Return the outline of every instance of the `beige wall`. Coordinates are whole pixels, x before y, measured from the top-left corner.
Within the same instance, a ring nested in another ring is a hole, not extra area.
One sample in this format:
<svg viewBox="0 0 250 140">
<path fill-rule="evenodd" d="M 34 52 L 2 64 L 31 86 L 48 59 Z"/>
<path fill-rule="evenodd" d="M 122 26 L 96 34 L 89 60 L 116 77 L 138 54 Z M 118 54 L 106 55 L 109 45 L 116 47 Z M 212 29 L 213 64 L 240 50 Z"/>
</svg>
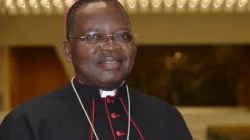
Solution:
<svg viewBox="0 0 250 140">
<path fill-rule="evenodd" d="M 211 15 L 206 14 L 188 15 L 157 15 L 152 14 L 150 15 L 131 15 L 131 18 L 134 30 L 138 35 L 136 40 L 138 44 L 162 44 L 185 43 L 226 43 L 230 42 L 235 43 L 250 42 L 249 38 L 250 32 L 250 14 L 233 14 L 221 15 L 217 14 Z M 17 45 L 21 44 L 26 45 L 49 44 L 60 44 L 65 37 L 64 24 L 64 16 L 10 16 L 8 17 L 1 17 L 0 28 L 1 33 L 0 42 L 0 46 Z"/>
<path fill-rule="evenodd" d="M 0 79 L 1 77 L 0 82 L 0 93 L 2 91 L 3 85 L 3 78 L 2 80 L 3 74 L 3 69 L 4 55 L 4 47 L 1 47 L 0 45 Z"/>
<path fill-rule="evenodd" d="M 0 94 L 2 94 L 1 97 L 2 98 L 1 101 L 1 105 L 0 112 L 2 111 L 1 109 L 5 110 L 9 108 L 8 105 L 9 107 L 9 102 L 8 98 L 9 100 L 8 91 L 8 86 L 7 81 L 8 83 L 7 75 L 8 71 L 7 62 L 9 62 L 5 60 L 7 60 L 6 53 L 7 55 L 7 51 L 6 47 L 0 45 Z"/>
<path fill-rule="evenodd" d="M 3 88 L 4 88 L 3 85 L 4 81 L 3 76 L 4 76 L 3 71 L 4 57 L 4 47 L 1 47 L 0 45 L 0 103 L 1 101 L 0 110 L 3 106 L 3 97 L 2 99 L 3 95 L 3 91 L 4 93 Z"/>
<path fill-rule="evenodd" d="M 134 32 L 138 34 L 135 42 L 139 45 L 145 45 L 149 44 L 153 45 L 170 44 L 191 44 L 214 43 L 250 43 L 249 35 L 250 37 L 250 15 L 244 14 L 226 14 L 228 15 L 210 14 L 182 15 L 161 15 L 152 14 L 148 15 L 131 15 Z M 0 17 L 0 31 L 1 35 L 0 40 L 0 46 L 6 48 L 10 46 L 54 46 L 58 54 L 69 77 L 72 77 L 74 73 L 71 65 L 65 61 L 62 50 L 62 42 L 65 37 L 64 20 L 64 16 L 54 15 L 52 16 L 4 16 Z M 3 78 L 1 70 L 0 79 L 4 81 L 4 83 L 8 83 L 8 77 Z M 5 90 L 6 100 L 8 97 L 8 85 L 5 85 Z M 6 73 L 8 68 L 4 68 Z M 8 108 L 8 103 L 6 103 L 6 108 Z M 4 75 L 7 76 L 8 72 Z"/>
</svg>

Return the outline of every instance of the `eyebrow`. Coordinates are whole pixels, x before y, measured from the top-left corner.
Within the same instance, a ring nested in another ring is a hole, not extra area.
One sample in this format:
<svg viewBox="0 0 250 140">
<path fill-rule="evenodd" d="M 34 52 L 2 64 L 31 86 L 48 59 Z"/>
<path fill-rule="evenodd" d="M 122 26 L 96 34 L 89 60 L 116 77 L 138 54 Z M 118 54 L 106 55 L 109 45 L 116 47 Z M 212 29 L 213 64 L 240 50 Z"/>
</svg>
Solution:
<svg viewBox="0 0 250 140">
<path fill-rule="evenodd" d="M 86 29 L 88 30 L 83 30 L 81 34 L 80 32 L 79 35 L 83 36 L 87 34 L 88 33 L 95 32 L 99 32 L 100 29 Z M 117 28 L 119 29 L 114 29 L 116 30 L 112 33 L 115 33 L 121 31 L 129 31 L 130 33 L 131 29 L 127 28 Z"/>
<path fill-rule="evenodd" d="M 131 31 L 131 29 L 127 28 L 120 28 L 116 31 Z"/>
</svg>

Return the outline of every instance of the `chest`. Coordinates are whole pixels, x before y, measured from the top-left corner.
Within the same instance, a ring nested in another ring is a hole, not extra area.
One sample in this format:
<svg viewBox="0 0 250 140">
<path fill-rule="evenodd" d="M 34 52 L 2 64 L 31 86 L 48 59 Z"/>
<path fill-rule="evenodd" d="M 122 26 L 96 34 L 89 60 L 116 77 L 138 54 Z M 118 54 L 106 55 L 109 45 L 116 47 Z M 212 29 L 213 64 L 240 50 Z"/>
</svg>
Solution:
<svg viewBox="0 0 250 140">
<path fill-rule="evenodd" d="M 92 124 L 97 135 L 100 140 L 126 140 L 128 132 L 128 118 L 129 112 L 128 107 L 126 102 L 119 99 L 115 100 L 111 99 L 109 99 L 102 101 L 93 100 L 90 102 L 86 103 L 86 114 L 82 109 L 79 104 L 65 105 L 62 107 L 63 109 L 52 112 L 45 118 L 39 122 L 36 131 L 39 136 L 39 140 L 96 140 L 94 132 L 91 128 L 90 123 Z M 130 110 L 130 125 L 129 138 L 133 140 L 143 140 L 162 139 L 167 135 L 164 131 L 165 124 L 164 120 L 159 120 L 156 113 L 152 111 L 137 105 L 132 104 Z M 90 119 L 88 121 L 87 115 Z"/>
</svg>

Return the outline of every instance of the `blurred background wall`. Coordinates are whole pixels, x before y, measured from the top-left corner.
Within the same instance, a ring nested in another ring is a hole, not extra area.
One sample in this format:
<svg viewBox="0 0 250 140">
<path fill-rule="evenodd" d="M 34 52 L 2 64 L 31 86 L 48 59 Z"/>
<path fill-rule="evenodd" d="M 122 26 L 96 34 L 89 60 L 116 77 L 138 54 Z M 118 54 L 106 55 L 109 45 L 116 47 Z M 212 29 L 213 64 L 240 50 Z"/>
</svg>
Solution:
<svg viewBox="0 0 250 140">
<path fill-rule="evenodd" d="M 224 1 L 220 6 L 221 1 L 178 1 L 149 1 L 148 10 L 143 10 L 141 4 L 148 2 L 146 1 L 139 1 L 135 8 L 130 8 L 134 1 L 122 1 L 131 18 L 134 33 L 137 33 L 136 42 L 138 49 L 138 54 L 135 67 L 128 80 L 129 85 L 139 90 L 167 101 L 171 104 L 177 106 L 183 115 L 194 138 L 198 140 L 204 140 L 213 137 L 214 140 L 227 134 L 221 134 L 221 130 L 228 132 L 243 132 L 241 128 L 245 126 L 244 130 L 249 130 L 250 122 L 250 115 L 249 111 L 250 101 L 250 91 L 249 87 L 250 79 L 250 51 L 249 47 L 250 43 L 250 18 L 248 1 L 241 0 L 237 1 Z M 67 63 L 64 57 L 62 42 L 65 38 L 65 31 L 64 16 L 67 6 L 58 9 L 57 2 L 47 1 L 51 3 L 51 7 L 46 10 L 46 6 L 47 2 L 41 1 L 37 8 L 45 9 L 32 13 L 31 5 L 26 12 L 22 2 L 9 4 L 0 0 L 0 9 L 1 13 L 0 20 L 0 105 L 1 111 L 0 119 L 13 108 L 27 101 L 68 84 L 70 79 L 74 74 L 71 64 Z M 196 2 L 197 6 L 192 9 L 189 5 L 195 5 Z M 230 7 L 227 7 L 229 3 L 236 3 Z M 159 3 L 159 7 L 154 6 L 153 3 Z M 184 8 L 179 7 L 184 3 Z M 165 3 L 172 4 L 170 7 Z M 216 138 L 213 136 L 218 133 Z M 215 8 L 216 5 L 221 7 Z"/>
<path fill-rule="evenodd" d="M 210 52 L 205 55 L 212 56 L 211 58 L 214 58 L 214 62 L 221 58 L 223 51 L 228 51 L 230 56 L 235 58 L 239 55 L 243 55 L 240 51 L 245 52 L 249 43 L 250 27 L 250 19 L 248 14 L 221 14 L 217 15 L 211 14 L 199 15 L 164 15 L 159 14 L 155 15 L 146 14 L 142 15 L 131 15 L 134 32 L 139 35 L 136 38 L 136 42 L 139 48 L 137 52 L 141 53 L 140 48 L 146 48 L 142 50 L 155 53 L 147 53 L 139 55 L 137 60 L 139 61 L 140 56 L 150 59 L 146 61 L 154 59 L 154 55 L 158 52 L 166 52 L 164 57 L 161 53 L 162 65 L 165 58 L 169 57 L 167 54 L 184 51 L 195 52 L 191 50 L 196 50 L 196 55 L 198 52 L 201 56 L 197 56 L 205 58 L 204 52 Z M 48 65 L 47 62 L 51 62 L 51 65 L 56 66 L 55 64 L 60 63 L 57 67 L 63 74 L 65 78 L 69 78 L 73 76 L 73 70 L 71 64 L 67 63 L 64 58 L 62 48 L 63 50 L 62 42 L 65 38 L 65 33 L 64 16 L 60 15 L 41 16 L 28 15 L 24 16 L 1 16 L 0 28 L 3 35 L 0 39 L 0 45 L 5 52 L 5 61 L 7 66 L 6 74 L 11 76 L 6 76 L 6 80 L 14 78 L 12 71 L 18 70 L 18 65 L 23 66 L 24 73 L 27 74 L 30 69 L 28 65 L 28 61 L 34 60 L 34 62 L 44 62 L 44 64 L 40 64 L 41 67 Z M 242 57 L 234 63 L 234 65 L 241 63 L 247 58 Z M 44 56 L 43 60 L 39 60 L 39 55 Z M 27 67 L 20 63 L 23 62 L 27 62 Z M 59 77 L 52 73 L 51 73 L 51 76 Z M 243 99 L 248 99 L 250 98 L 239 97 Z M 214 53 L 219 52 L 219 56 Z M 149 65 L 154 65 L 154 61 Z M 6 102 L 6 106 L 11 105 Z M 20 78 L 23 80 L 26 76 Z M 20 87 L 28 86 L 27 84 Z M 34 57 L 38 57 L 36 61 Z M 246 65 L 245 69 L 249 69 Z M 6 84 L 11 85 L 5 82 L 3 82 Z M 235 52 L 235 47 L 237 51 Z M 10 91 L 5 92 L 10 93 Z"/>
</svg>

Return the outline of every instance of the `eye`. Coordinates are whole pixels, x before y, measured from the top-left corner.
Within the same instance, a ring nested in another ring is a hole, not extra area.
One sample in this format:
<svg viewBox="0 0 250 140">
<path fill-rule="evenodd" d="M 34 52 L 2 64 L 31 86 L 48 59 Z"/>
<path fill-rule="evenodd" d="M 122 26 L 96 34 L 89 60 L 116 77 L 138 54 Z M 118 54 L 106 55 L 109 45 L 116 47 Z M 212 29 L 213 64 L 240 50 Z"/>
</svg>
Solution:
<svg viewBox="0 0 250 140">
<path fill-rule="evenodd" d="M 89 40 L 94 40 L 99 39 L 97 38 L 99 37 L 94 34 L 88 34 L 87 36 L 86 34 L 86 39 Z"/>
<path fill-rule="evenodd" d="M 119 43 L 128 43 L 132 41 L 133 41 L 133 35 L 129 32 L 119 32 L 114 35 L 114 40 L 118 42 Z"/>
<path fill-rule="evenodd" d="M 127 32 L 121 32 L 123 33 L 118 33 L 114 36 L 118 39 L 127 39 L 129 35 L 129 33 Z"/>
<path fill-rule="evenodd" d="M 102 38 L 103 35 L 98 33 L 90 33 L 92 34 L 87 34 L 85 37 L 87 42 L 90 44 L 94 44 L 98 43 L 102 40 L 103 36 Z"/>
</svg>

